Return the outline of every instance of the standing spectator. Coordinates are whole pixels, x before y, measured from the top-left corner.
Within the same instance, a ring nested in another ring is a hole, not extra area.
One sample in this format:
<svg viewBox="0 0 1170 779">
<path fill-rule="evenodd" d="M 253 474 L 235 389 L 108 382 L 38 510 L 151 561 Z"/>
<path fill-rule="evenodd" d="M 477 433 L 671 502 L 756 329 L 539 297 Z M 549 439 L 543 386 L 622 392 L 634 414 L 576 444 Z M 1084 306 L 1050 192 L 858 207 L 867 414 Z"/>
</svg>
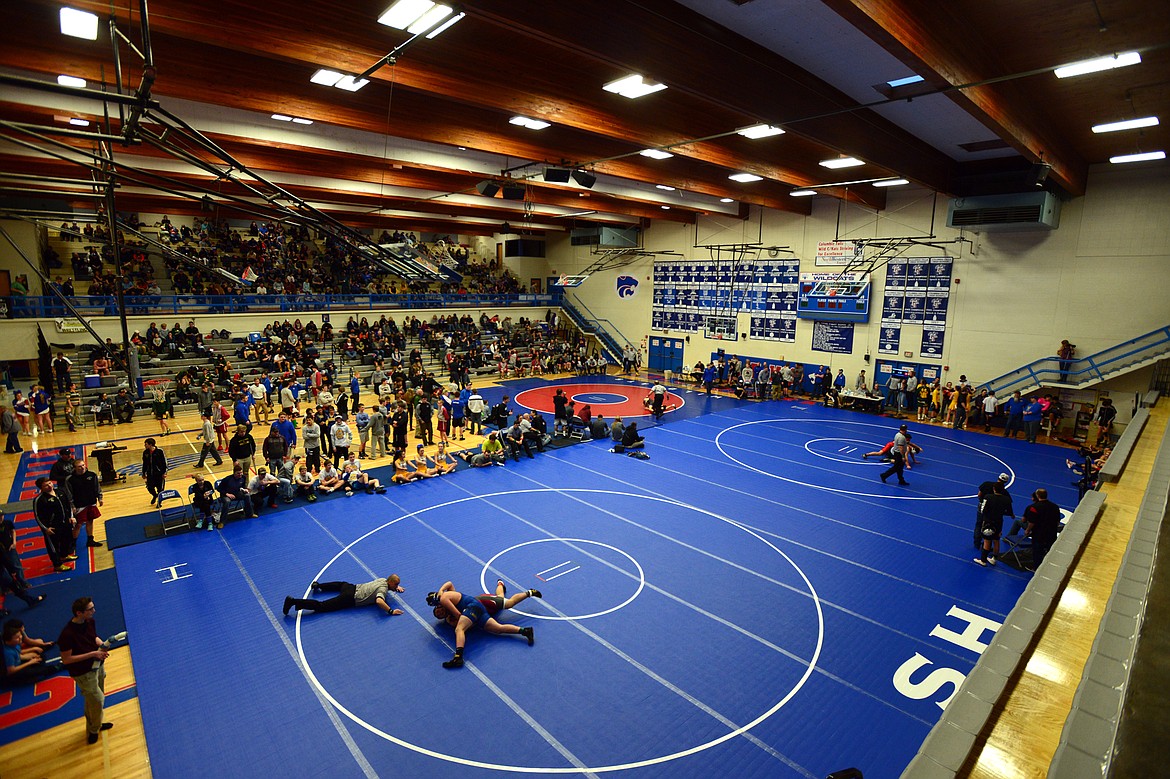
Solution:
<svg viewBox="0 0 1170 779">
<path fill-rule="evenodd" d="M 370 436 L 371 418 L 369 412 L 366 411 L 364 405 L 359 404 L 355 413 L 354 418 L 359 440 L 359 457 L 364 458 L 366 453 L 366 449 Z"/>
<path fill-rule="evenodd" d="M 380 405 L 374 405 L 368 416 L 369 422 L 369 433 L 371 450 L 370 459 L 377 459 L 386 455 L 387 451 L 386 442 L 386 432 L 387 418 Z M 361 445 L 360 457 L 365 457 L 365 441 Z"/>
<path fill-rule="evenodd" d="M 93 531 L 93 523 L 96 518 L 102 516 L 99 507 L 104 505 L 103 493 L 98 475 L 88 470 L 85 460 L 75 460 L 73 473 L 67 478 L 75 520 L 73 531 L 74 543 L 78 537 L 82 526 L 86 529 L 88 547 L 99 547 L 103 544 L 95 539 Z"/>
<path fill-rule="evenodd" d="M 39 492 L 33 502 L 34 517 L 43 535 L 46 551 L 57 573 L 73 570 L 76 557 L 73 543 L 72 530 L 72 520 L 68 506 L 56 493 L 56 484 L 50 477 L 42 476 L 37 478 L 35 484 Z"/>
<path fill-rule="evenodd" d="M 339 462 L 348 459 L 349 449 L 352 442 L 352 434 L 350 429 L 345 420 L 339 416 L 335 418 L 333 426 L 330 432 L 333 452 L 333 463 L 336 468 Z"/>
<path fill-rule="evenodd" d="M 165 482 L 168 465 L 164 452 L 158 448 L 155 439 L 147 438 L 144 442 L 144 449 L 142 459 L 142 476 L 148 491 L 151 495 L 150 505 L 154 505 L 160 492 L 165 488 Z"/>
<path fill-rule="evenodd" d="M 34 385 L 30 395 L 30 401 L 35 420 L 34 433 L 38 428 L 41 433 L 53 433 L 53 423 L 51 417 L 51 397 L 42 385 Z"/>
<path fill-rule="evenodd" d="M 234 465 L 238 464 L 242 466 L 243 473 L 249 474 L 253 466 L 253 459 L 256 452 L 256 443 L 245 425 L 237 425 L 235 433 L 228 444 L 228 454 Z"/>
<path fill-rule="evenodd" d="M 70 383 L 70 373 L 72 366 L 72 361 L 65 357 L 64 353 L 59 351 L 52 363 L 52 367 L 56 382 L 57 389 L 59 395 L 63 395 Z"/>
<path fill-rule="evenodd" d="M 209 382 L 205 382 L 194 392 L 196 401 L 200 414 L 207 414 L 210 418 L 214 394 L 214 390 L 213 385 Z"/>
<path fill-rule="evenodd" d="M 264 440 L 262 447 L 264 458 L 270 469 L 274 471 L 278 470 L 285 457 L 290 451 L 290 447 L 278 428 L 275 422 Z M 286 418 L 282 411 L 281 418 Z"/>
<path fill-rule="evenodd" d="M 1070 343 L 1068 339 L 1063 339 L 1057 353 L 1060 369 L 1060 383 L 1067 383 L 1069 374 L 1076 348 L 1076 345 Z"/>
<path fill-rule="evenodd" d="M 976 550 L 982 545 L 982 520 L 984 501 L 993 494 L 997 483 L 1003 485 L 1006 494 L 1006 486 L 1010 479 L 1008 473 L 1000 473 L 998 477 L 997 481 L 988 480 L 980 484 L 977 490 L 977 505 L 976 522 L 974 528 L 974 543 Z"/>
<path fill-rule="evenodd" d="M 1023 514 L 1023 520 L 1025 524 L 1025 533 L 1032 538 L 1032 553 L 1034 568 L 1038 569 L 1058 535 L 1061 515 L 1059 506 L 1048 500 L 1047 489 L 1039 488 L 1032 495 L 1033 503 L 1026 508 Z"/>
<path fill-rule="evenodd" d="M 277 430 L 286 443 L 287 449 L 286 453 L 291 454 L 295 448 L 297 443 L 297 438 L 296 427 L 290 416 L 282 411 L 276 422 L 272 424 L 271 428 Z"/>
<path fill-rule="evenodd" d="M 982 400 L 984 419 L 985 432 L 990 432 L 995 417 L 998 409 L 999 401 L 992 389 Z"/>
<path fill-rule="evenodd" d="M 170 429 L 166 419 L 168 414 L 173 415 L 173 410 L 166 391 L 162 385 L 156 385 L 152 391 L 152 412 L 159 424 L 161 433 L 165 436 L 170 434 Z"/>
<path fill-rule="evenodd" d="M 887 403 L 892 409 L 894 416 L 901 416 L 901 400 L 903 389 L 903 383 L 901 378 L 895 373 L 891 373 L 891 376 L 887 383 Z"/>
<path fill-rule="evenodd" d="M 1004 408 L 1006 416 L 1003 435 L 1006 437 L 1016 438 L 1016 432 L 1023 430 L 1023 413 L 1025 405 L 1018 391 L 1013 393 L 1012 397 L 1004 403 Z"/>
<path fill-rule="evenodd" d="M 262 382 L 260 377 L 255 377 L 252 384 L 247 389 L 248 394 L 252 399 L 252 405 L 256 412 L 257 416 L 257 421 L 267 423 L 269 420 L 269 411 L 271 407 L 268 398 L 268 390 Z"/>
<path fill-rule="evenodd" d="M 482 434 L 482 415 L 486 408 L 485 402 L 482 396 L 475 389 L 471 388 L 471 393 L 467 399 L 466 414 L 467 423 L 470 433 L 474 435 L 478 434 Z"/>
<path fill-rule="evenodd" d="M 211 421 L 213 425 L 216 438 L 216 446 L 219 451 L 226 451 L 228 440 L 228 423 L 232 416 L 228 409 L 224 407 L 218 399 L 214 399 L 212 405 Z M 246 418 L 244 423 L 247 424 Z"/>
<path fill-rule="evenodd" d="M 29 585 L 25 577 L 23 567 L 16 546 L 16 530 L 12 519 L 0 512 L 0 581 L 30 607 L 35 605 L 44 600 L 44 595 L 39 595 L 34 598 L 28 595 Z M 7 616 L 6 612 L 0 616 Z M 0 612 L 6 611 L 0 608 Z"/>
<path fill-rule="evenodd" d="M 1030 443 L 1035 443 L 1040 430 L 1043 411 L 1039 397 L 1032 397 L 1025 405 L 1022 416 L 1024 427 L 1026 441 Z"/>
<path fill-rule="evenodd" d="M 321 465 L 321 444 L 322 430 L 311 413 L 307 412 L 301 430 L 302 441 L 305 451 L 306 466 L 313 472 L 319 472 Z"/>
<path fill-rule="evenodd" d="M 84 700 L 87 737 L 87 742 L 92 745 L 98 741 L 100 732 L 111 729 L 114 724 L 103 721 L 105 671 L 103 662 L 109 655 L 108 646 L 98 638 L 94 619 L 95 607 L 91 598 L 83 597 L 74 601 L 72 608 L 73 618 L 68 622 L 57 640 L 63 665 L 73 679 Z"/>
<path fill-rule="evenodd" d="M 215 443 L 216 433 L 211 418 L 208 414 L 201 414 L 201 431 L 196 435 L 197 440 L 202 439 L 203 443 L 198 462 L 195 466 L 196 469 L 203 469 L 207 455 L 211 454 L 215 461 L 217 466 L 222 465 L 222 459 Z"/>
<path fill-rule="evenodd" d="M 23 448 L 20 446 L 19 435 L 21 428 L 12 410 L 4 406 L 0 406 L 0 432 L 6 436 L 6 442 L 5 453 L 9 454 L 22 452 Z"/>
<path fill-rule="evenodd" d="M 1113 425 L 1117 412 L 1110 398 L 1103 398 L 1097 412 L 1096 417 L 1103 443 L 1110 444 Z"/>
<path fill-rule="evenodd" d="M 981 525 L 982 547 L 980 557 L 973 560 L 981 566 L 995 565 L 999 551 L 1005 513 L 1015 518 L 1010 497 L 1007 493 L 1002 480 L 993 484 L 993 493 L 982 501 L 981 516 Z"/>
</svg>

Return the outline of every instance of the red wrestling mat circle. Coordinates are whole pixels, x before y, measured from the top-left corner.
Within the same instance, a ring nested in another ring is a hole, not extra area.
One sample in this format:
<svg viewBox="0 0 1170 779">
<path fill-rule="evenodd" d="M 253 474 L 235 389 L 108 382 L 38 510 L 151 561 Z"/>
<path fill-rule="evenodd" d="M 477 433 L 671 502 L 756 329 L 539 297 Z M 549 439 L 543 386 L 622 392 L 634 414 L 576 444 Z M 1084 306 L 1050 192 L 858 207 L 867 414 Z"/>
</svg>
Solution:
<svg viewBox="0 0 1170 779">
<path fill-rule="evenodd" d="M 626 418 L 648 417 L 652 414 L 643 405 L 643 400 L 650 392 L 649 388 L 614 384 L 575 383 L 543 386 L 522 391 L 515 396 L 514 401 L 525 408 L 550 414 L 554 413 L 553 398 L 557 389 L 561 389 L 567 397 L 575 401 L 578 410 L 586 404 L 590 405 L 594 416 L 601 414 L 609 418 L 620 416 Z M 680 408 L 685 402 L 683 398 L 668 391 L 664 403 L 665 408 Z"/>
</svg>

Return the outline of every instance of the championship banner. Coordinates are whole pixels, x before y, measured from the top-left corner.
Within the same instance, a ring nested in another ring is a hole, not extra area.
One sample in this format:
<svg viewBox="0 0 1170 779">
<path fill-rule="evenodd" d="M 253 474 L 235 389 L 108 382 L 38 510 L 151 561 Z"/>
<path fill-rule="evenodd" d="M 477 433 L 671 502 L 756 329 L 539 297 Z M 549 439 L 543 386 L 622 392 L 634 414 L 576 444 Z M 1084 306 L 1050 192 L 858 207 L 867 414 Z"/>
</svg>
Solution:
<svg viewBox="0 0 1170 779">
<path fill-rule="evenodd" d="M 797 317 L 795 312 L 786 312 L 782 313 L 777 323 L 778 340 L 786 342 L 796 342 Z"/>
<path fill-rule="evenodd" d="M 924 312 L 926 300 L 926 290 L 908 289 L 905 294 L 905 303 L 903 313 L 903 322 L 908 324 L 913 323 L 920 323 L 924 321 Z"/>
<path fill-rule="evenodd" d="M 903 259 L 896 259 L 889 262 L 886 267 L 885 284 L 885 290 L 892 290 L 904 289 L 906 286 L 908 267 L 907 261 Z"/>
<path fill-rule="evenodd" d="M 856 259 L 860 259 L 863 251 L 863 246 L 853 241 L 824 241 L 818 243 L 815 258 L 815 264 L 819 266 L 845 266 Z"/>
<path fill-rule="evenodd" d="M 920 356 L 926 358 L 941 359 L 942 355 L 945 336 L 945 327 L 937 325 L 923 325 L 921 349 L 920 350 Z"/>
<path fill-rule="evenodd" d="M 815 320 L 813 324 L 812 347 L 814 351 L 848 354 L 852 352 L 854 331 L 854 322 L 838 322 Z"/>
<path fill-rule="evenodd" d="M 926 312 L 924 321 L 933 324 L 944 325 L 946 321 L 949 301 L 949 290 L 944 289 L 940 290 L 934 289 L 930 289 L 927 294 Z"/>
<path fill-rule="evenodd" d="M 900 290 L 895 292 L 887 291 L 883 298 L 883 305 L 881 321 L 883 323 L 900 324 L 903 320 L 903 310 L 905 302 L 905 294 Z"/>
<path fill-rule="evenodd" d="M 930 261 L 931 265 L 930 284 L 931 288 L 949 288 L 951 285 L 951 280 L 953 269 L 953 258 L 947 257 L 933 258 Z"/>
<path fill-rule="evenodd" d="M 928 285 L 931 275 L 931 262 L 930 258 L 909 258 L 907 264 L 906 285 L 907 289 L 925 289 Z"/>
<path fill-rule="evenodd" d="M 879 354 L 899 355 L 900 350 L 900 326 L 890 326 L 882 325 L 880 329 L 878 350 Z"/>
</svg>

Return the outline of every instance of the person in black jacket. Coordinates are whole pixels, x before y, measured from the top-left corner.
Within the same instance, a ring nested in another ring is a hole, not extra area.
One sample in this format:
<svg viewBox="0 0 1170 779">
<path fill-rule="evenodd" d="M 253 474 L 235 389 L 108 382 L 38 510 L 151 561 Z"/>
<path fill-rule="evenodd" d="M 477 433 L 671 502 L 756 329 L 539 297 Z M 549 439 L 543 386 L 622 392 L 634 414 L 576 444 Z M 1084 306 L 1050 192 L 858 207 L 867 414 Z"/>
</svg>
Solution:
<svg viewBox="0 0 1170 779">
<path fill-rule="evenodd" d="M 58 454 L 58 458 L 53 464 L 50 470 L 49 476 L 57 484 L 57 495 L 65 503 L 67 512 L 72 512 L 73 502 L 68 478 L 74 473 L 76 462 L 71 448 L 62 448 Z"/>
<path fill-rule="evenodd" d="M 35 519 L 43 534 L 46 550 L 56 571 L 63 572 L 73 570 L 76 557 L 74 553 L 70 514 L 64 503 L 55 492 L 56 484 L 50 477 L 42 476 L 37 479 L 35 483 L 39 493 L 34 499 L 33 504 Z"/>
<path fill-rule="evenodd" d="M 103 505 L 103 494 L 98 476 L 88 470 L 84 460 L 76 460 L 73 466 L 74 472 L 67 480 L 76 522 L 73 528 L 74 541 L 79 537 L 81 527 L 84 525 L 86 529 L 88 547 L 99 547 L 103 544 L 95 540 L 93 532 L 93 521 L 102 514 L 98 508 Z"/>
<path fill-rule="evenodd" d="M 241 465 L 242 471 L 245 475 L 249 474 L 253 466 L 253 459 L 256 452 L 256 442 L 249 432 L 246 426 L 241 424 L 237 426 L 235 433 L 228 443 L 228 454 L 233 463 Z"/>
<path fill-rule="evenodd" d="M 165 481 L 168 468 L 166 457 L 162 450 L 157 447 L 155 439 L 147 438 L 144 442 L 144 449 L 142 459 L 142 477 L 151 496 L 150 506 L 155 504 L 159 493 L 165 489 Z"/>
</svg>

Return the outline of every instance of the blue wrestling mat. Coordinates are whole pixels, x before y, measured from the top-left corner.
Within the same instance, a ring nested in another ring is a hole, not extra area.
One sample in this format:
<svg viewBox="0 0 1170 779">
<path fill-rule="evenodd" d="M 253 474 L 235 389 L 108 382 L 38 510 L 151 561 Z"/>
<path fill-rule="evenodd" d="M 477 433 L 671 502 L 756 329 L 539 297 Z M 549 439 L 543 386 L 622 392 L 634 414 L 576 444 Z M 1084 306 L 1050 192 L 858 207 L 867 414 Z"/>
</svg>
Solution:
<svg viewBox="0 0 1170 779">
<path fill-rule="evenodd" d="M 859 455 L 891 440 L 896 421 L 790 402 L 744 403 L 690 393 L 682 413 L 646 431 L 648 462 L 610 453 L 602 444 L 561 448 L 529 460 L 393 488 L 386 494 L 323 502 L 233 525 L 217 533 L 189 533 L 115 551 L 152 767 L 163 776 L 288 775 L 299 776 L 474 777 L 541 773 L 651 777 L 818 777 L 854 765 L 869 778 L 898 776 L 1021 592 L 1029 574 L 1005 567 L 983 568 L 971 562 L 976 486 L 1007 471 L 1019 514 L 1032 490 L 1043 485 L 1065 509 L 1074 502 L 1061 449 L 910 423 L 922 452 L 904 487 L 879 482 L 880 465 Z M 544 592 L 499 615 L 502 622 L 535 627 L 535 647 L 519 637 L 470 632 L 463 670 L 443 669 L 454 644 L 453 630 L 435 620 L 423 598 L 449 579 L 463 593 L 491 592 L 502 577 L 511 593 L 535 587 Z M 367 581 L 397 572 L 407 592 L 393 600 L 406 614 L 387 618 L 376 608 L 282 617 L 284 596 L 309 597 L 312 580 Z"/>
</svg>

